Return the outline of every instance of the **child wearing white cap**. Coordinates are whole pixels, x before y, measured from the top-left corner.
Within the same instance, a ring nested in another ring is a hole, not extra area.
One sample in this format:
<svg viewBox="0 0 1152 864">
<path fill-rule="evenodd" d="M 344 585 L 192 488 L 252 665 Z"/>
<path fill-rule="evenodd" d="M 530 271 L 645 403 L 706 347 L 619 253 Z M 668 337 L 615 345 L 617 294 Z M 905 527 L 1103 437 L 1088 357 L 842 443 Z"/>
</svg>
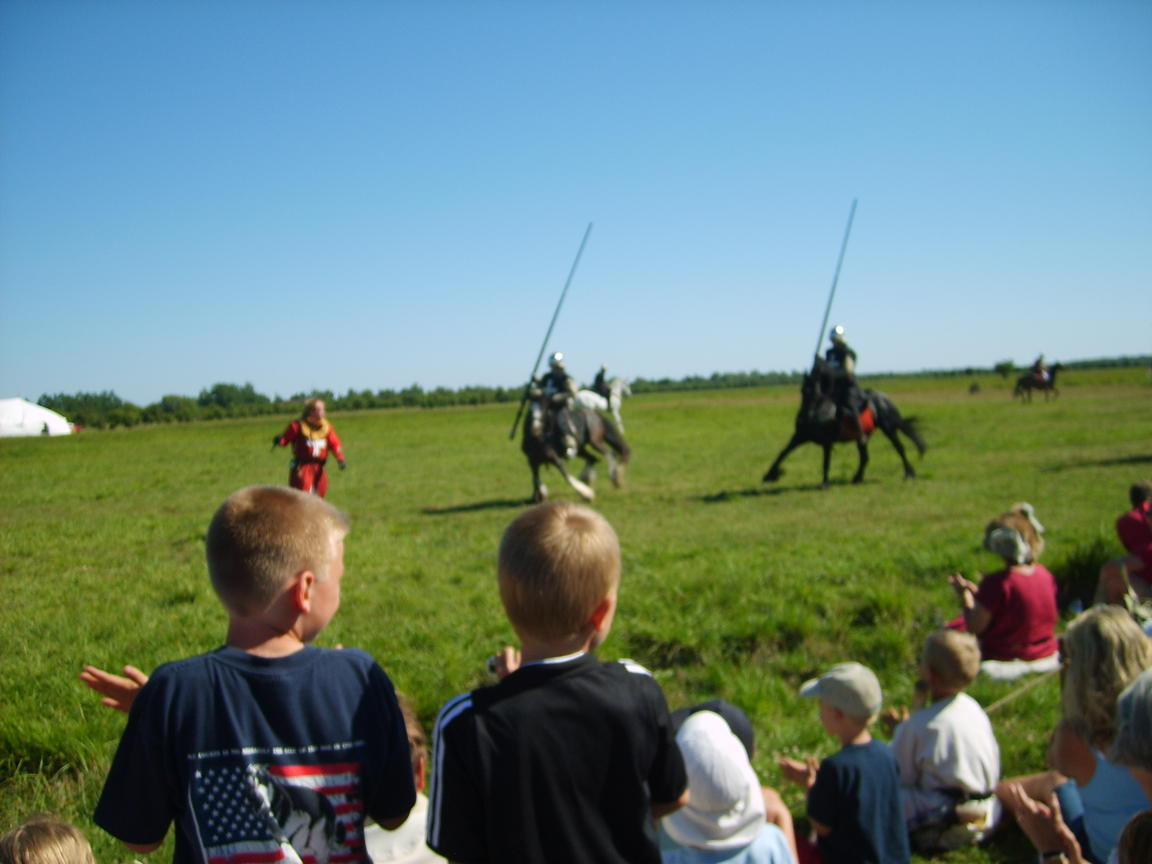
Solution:
<svg viewBox="0 0 1152 864">
<path fill-rule="evenodd" d="M 807 809 L 823 864 L 903 864 L 910 860 L 909 842 L 901 807 L 899 769 L 889 746 L 872 738 L 869 728 L 881 708 L 882 692 L 875 674 L 862 664 L 851 662 L 835 665 L 821 677 L 803 683 L 800 692 L 803 697 L 820 699 L 819 717 L 826 731 L 841 742 L 843 748 L 818 764 L 812 756 L 802 762 L 784 758 L 779 764 L 786 777 L 807 790 Z"/>
<path fill-rule="evenodd" d="M 689 715 L 675 736 L 684 758 L 688 778 L 689 800 L 684 807 L 663 819 L 662 864 L 790 864 L 794 861 L 793 838 L 784 829 L 766 820 L 764 793 L 749 759 L 746 747 L 734 733 L 724 718 L 711 710 L 701 710 Z"/>
</svg>

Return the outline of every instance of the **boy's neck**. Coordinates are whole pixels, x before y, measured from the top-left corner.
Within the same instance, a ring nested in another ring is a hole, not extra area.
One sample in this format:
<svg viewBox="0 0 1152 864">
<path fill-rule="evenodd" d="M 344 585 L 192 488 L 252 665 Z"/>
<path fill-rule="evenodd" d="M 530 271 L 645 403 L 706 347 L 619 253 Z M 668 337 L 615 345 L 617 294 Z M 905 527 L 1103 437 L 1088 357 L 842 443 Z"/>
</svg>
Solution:
<svg viewBox="0 0 1152 864">
<path fill-rule="evenodd" d="M 588 651 L 592 648 L 592 634 L 565 639 L 549 640 L 536 639 L 524 634 L 519 634 L 521 644 L 521 665 L 538 662 L 552 658 L 561 657 Z"/>
<path fill-rule="evenodd" d="M 963 688 L 958 689 L 954 688 L 938 688 L 934 686 L 930 688 L 930 699 L 932 704 L 951 698 L 959 694 Z"/>
<path fill-rule="evenodd" d="M 862 745 L 872 742 L 872 737 L 867 726 L 861 728 L 857 727 L 843 730 L 839 736 L 843 747 Z"/>
<path fill-rule="evenodd" d="M 294 627 L 284 630 L 260 618 L 252 618 L 230 615 L 226 643 L 230 647 L 258 656 L 269 658 L 283 657 L 295 653 L 305 647 L 305 643 Z"/>
</svg>

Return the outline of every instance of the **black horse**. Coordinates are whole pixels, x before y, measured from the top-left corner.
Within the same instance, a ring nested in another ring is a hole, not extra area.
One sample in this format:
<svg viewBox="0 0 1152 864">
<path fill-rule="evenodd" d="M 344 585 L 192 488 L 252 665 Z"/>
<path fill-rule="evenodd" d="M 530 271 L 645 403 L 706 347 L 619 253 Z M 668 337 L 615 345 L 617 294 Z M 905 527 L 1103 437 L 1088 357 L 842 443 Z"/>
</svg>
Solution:
<svg viewBox="0 0 1152 864">
<path fill-rule="evenodd" d="M 1014 398 L 1019 397 L 1023 401 L 1031 402 L 1034 389 L 1043 392 L 1046 401 L 1059 395 L 1059 391 L 1056 385 L 1056 379 L 1059 372 L 1064 369 L 1063 364 L 1057 363 L 1048 369 L 1048 376 L 1042 380 L 1036 373 L 1031 372 L 1018 378 L 1013 393 Z"/>
<path fill-rule="evenodd" d="M 596 495 L 590 485 L 594 480 L 598 454 L 607 460 L 613 485 L 619 487 L 630 455 L 630 448 L 609 419 L 593 411 L 582 409 L 561 408 L 555 413 L 544 410 L 538 393 L 533 393 L 523 428 L 522 449 L 529 463 L 533 481 L 533 503 L 547 499 L 548 491 L 540 478 L 540 468 L 545 465 L 553 465 L 584 500 L 592 501 Z M 563 431 L 558 428 L 556 413 L 565 413 L 570 422 L 576 442 L 576 455 L 585 461 L 585 466 L 578 479 L 567 470 Z"/>
<path fill-rule="evenodd" d="M 860 392 L 863 404 L 859 419 L 864 434 L 859 437 L 851 422 L 837 416 L 836 405 L 829 394 L 831 377 L 821 359 L 811 372 L 806 375 L 802 387 L 802 404 L 796 418 L 794 435 L 762 478 L 764 482 L 774 482 L 782 475 L 781 463 L 797 447 L 810 441 L 823 447 L 823 487 L 827 488 L 832 447 L 837 442 L 856 441 L 859 455 L 859 466 L 852 479 L 853 483 L 861 483 L 869 458 L 866 440 L 878 428 L 891 441 L 902 461 L 906 479 L 915 478 L 915 471 L 908 459 L 898 433 L 903 433 L 913 442 L 921 456 L 927 448 L 914 418 L 904 418 L 890 399 L 879 391 L 865 390 Z"/>
</svg>

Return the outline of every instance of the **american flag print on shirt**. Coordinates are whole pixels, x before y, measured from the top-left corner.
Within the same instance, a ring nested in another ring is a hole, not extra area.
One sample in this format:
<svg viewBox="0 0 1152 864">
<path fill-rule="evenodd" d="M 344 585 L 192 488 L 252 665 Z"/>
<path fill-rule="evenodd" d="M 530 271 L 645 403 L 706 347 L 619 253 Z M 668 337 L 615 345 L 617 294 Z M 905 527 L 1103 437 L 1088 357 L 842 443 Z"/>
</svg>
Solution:
<svg viewBox="0 0 1152 864">
<path fill-rule="evenodd" d="M 360 762 L 323 761 L 323 755 L 308 747 L 308 753 L 277 751 L 276 758 L 284 761 L 270 763 L 249 760 L 264 754 L 205 754 L 195 758 L 189 804 L 205 860 L 210 864 L 348 864 L 367 860 L 363 839 L 363 805 L 360 794 Z"/>
</svg>

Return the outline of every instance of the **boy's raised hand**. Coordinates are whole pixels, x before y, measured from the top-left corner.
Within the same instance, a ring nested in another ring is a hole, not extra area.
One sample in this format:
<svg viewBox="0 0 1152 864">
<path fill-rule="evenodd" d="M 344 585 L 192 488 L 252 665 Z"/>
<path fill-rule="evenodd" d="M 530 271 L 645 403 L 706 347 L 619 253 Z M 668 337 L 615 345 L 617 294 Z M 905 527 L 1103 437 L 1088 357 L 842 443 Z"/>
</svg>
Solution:
<svg viewBox="0 0 1152 864">
<path fill-rule="evenodd" d="M 113 674 L 93 666 L 85 666 L 79 677 L 88 687 L 102 695 L 101 703 L 107 707 L 127 713 L 137 693 L 149 680 L 149 676 L 134 666 L 127 665 L 122 668 L 126 677 Z"/>
<path fill-rule="evenodd" d="M 800 786 L 806 791 L 810 789 L 815 782 L 818 769 L 818 760 L 812 756 L 807 756 L 804 761 L 784 757 L 778 762 L 779 766 L 786 779 Z"/>
<path fill-rule="evenodd" d="M 899 707 L 890 707 L 886 709 L 881 713 L 880 718 L 882 724 L 890 736 L 899 724 L 909 719 L 910 711 L 907 706 L 901 706 Z"/>
</svg>

